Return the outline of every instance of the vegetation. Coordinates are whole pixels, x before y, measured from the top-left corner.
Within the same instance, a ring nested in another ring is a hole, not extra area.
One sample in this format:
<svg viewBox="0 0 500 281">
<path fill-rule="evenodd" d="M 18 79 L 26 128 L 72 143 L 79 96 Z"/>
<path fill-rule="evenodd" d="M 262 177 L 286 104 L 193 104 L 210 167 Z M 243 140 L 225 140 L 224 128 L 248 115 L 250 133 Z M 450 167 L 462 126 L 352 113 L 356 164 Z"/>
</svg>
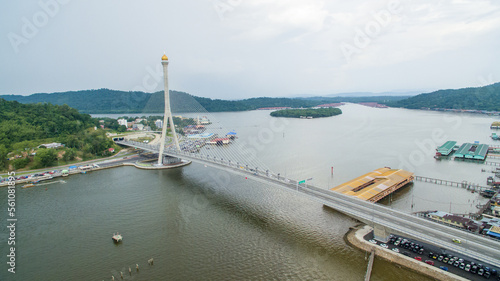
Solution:
<svg viewBox="0 0 500 281">
<path fill-rule="evenodd" d="M 287 109 L 275 111 L 271 112 L 271 116 L 276 117 L 288 117 L 293 118 L 310 117 L 315 118 L 328 117 L 338 115 L 342 113 L 342 111 L 338 108 L 319 108 L 317 109 Z"/>
<path fill-rule="evenodd" d="M 164 111 L 164 95 L 163 91 L 154 93 L 136 92 L 129 92 L 104 89 L 92 90 L 65 92 L 48 94 L 44 93 L 34 94 L 29 96 L 11 95 L 5 95 L 0 97 L 9 100 L 14 100 L 24 103 L 48 103 L 60 105 L 66 104 L 71 107 L 85 113 L 159 113 Z M 384 102 L 402 99 L 405 97 L 393 97 L 389 96 L 379 97 L 324 97 L 302 98 L 273 98 L 265 97 L 253 98 L 242 100 L 227 100 L 213 99 L 194 96 L 183 92 L 175 91 L 170 91 L 171 107 L 173 112 L 179 113 L 192 112 L 201 112 L 205 111 L 212 112 L 239 111 L 253 110 L 264 107 L 291 107 L 295 108 L 304 107 L 311 107 L 326 103 L 343 102 Z"/>
<path fill-rule="evenodd" d="M 401 107 L 413 109 L 420 109 L 424 108 L 435 109 L 460 109 L 473 110 L 496 111 L 500 111 L 500 83 L 496 83 L 488 86 L 473 88 L 465 88 L 453 90 L 441 90 L 430 93 L 422 94 L 402 100 L 391 102 L 385 102 L 386 105 L 394 107 Z"/>
<path fill-rule="evenodd" d="M 89 159 L 102 156 L 110 155 L 109 148 L 120 149 L 106 135 L 104 130 L 95 130 L 94 127 L 98 127 L 100 121 L 92 118 L 87 114 L 81 114 L 75 109 L 71 108 L 67 105 L 37 104 L 22 104 L 16 101 L 7 101 L 0 98 L 0 170 L 14 169 L 50 167 L 60 161 L 67 162 Z M 61 143 L 65 146 L 58 148 L 46 148 L 41 144 L 53 142 Z M 109 123 L 110 126 L 118 125 L 115 120 Z M 118 131 L 121 126 L 117 126 Z"/>
</svg>

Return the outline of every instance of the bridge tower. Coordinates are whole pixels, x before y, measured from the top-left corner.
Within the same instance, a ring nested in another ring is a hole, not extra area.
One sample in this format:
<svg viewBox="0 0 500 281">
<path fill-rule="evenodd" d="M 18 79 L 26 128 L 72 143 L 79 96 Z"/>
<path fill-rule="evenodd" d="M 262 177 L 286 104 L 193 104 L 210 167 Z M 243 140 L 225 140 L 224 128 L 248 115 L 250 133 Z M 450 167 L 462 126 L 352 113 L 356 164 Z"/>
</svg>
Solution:
<svg viewBox="0 0 500 281">
<path fill-rule="evenodd" d="M 172 116 L 170 105 L 169 93 L 168 80 L 168 57 L 164 54 L 162 57 L 161 62 L 163 66 L 164 82 L 164 90 L 165 108 L 164 119 L 162 129 L 162 133 L 160 143 L 160 148 L 158 161 L 158 165 L 163 165 L 163 155 L 167 130 L 167 125 L 170 124 L 171 131 L 173 136 L 174 144 L 177 151 L 180 151 L 180 148 Z"/>
</svg>

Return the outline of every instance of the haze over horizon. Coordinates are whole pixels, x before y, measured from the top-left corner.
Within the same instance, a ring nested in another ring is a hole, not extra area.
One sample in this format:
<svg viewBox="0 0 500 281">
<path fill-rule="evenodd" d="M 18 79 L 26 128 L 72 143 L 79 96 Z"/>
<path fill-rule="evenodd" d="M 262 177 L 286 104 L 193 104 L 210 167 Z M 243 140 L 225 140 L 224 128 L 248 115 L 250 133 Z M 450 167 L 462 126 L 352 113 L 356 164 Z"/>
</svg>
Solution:
<svg viewBox="0 0 500 281">
<path fill-rule="evenodd" d="M 44 93 L 105 88 L 128 91 L 137 90 L 153 92 L 163 89 L 160 59 L 165 52 L 169 58 L 169 79 L 170 89 L 210 98 L 239 99 L 263 96 L 273 97 L 334 95 L 339 93 L 360 92 L 428 92 L 433 90 L 483 86 L 500 80 L 500 57 L 497 53 L 500 46 L 500 2 L 483 0 L 427 1 L 318 1 L 292 0 L 260 1 L 225 0 L 205 1 L 150 1 L 146 3 L 131 1 L 110 1 L 31 0 L 20 2 L 5 2 L 0 5 L 1 59 L 4 65 L 1 69 L 0 95 Z"/>
</svg>

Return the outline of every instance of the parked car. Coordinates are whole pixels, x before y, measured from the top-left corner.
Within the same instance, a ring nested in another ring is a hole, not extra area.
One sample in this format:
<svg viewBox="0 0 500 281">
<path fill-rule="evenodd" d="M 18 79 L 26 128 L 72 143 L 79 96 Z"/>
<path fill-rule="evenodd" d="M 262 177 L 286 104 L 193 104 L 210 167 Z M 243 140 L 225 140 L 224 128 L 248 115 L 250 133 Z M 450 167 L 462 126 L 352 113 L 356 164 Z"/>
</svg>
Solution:
<svg viewBox="0 0 500 281">
<path fill-rule="evenodd" d="M 370 243 L 377 244 L 377 243 L 374 239 L 370 239 L 369 241 Z"/>
<path fill-rule="evenodd" d="M 439 261 L 442 261 L 444 257 L 443 255 L 438 255 L 440 256 L 436 259 Z"/>
<path fill-rule="evenodd" d="M 386 244 L 380 244 L 380 246 L 384 248 L 388 248 L 388 245 Z"/>
<path fill-rule="evenodd" d="M 465 271 L 468 272 L 471 270 L 471 264 L 467 264 L 465 267 Z"/>
<path fill-rule="evenodd" d="M 448 267 L 444 266 L 440 266 L 440 269 L 445 270 L 443 271 L 448 271 Z"/>
<path fill-rule="evenodd" d="M 476 274 L 478 270 L 478 269 L 477 265 L 473 265 L 475 266 L 472 266 L 470 272 L 474 274 Z"/>
<path fill-rule="evenodd" d="M 462 263 L 460 263 L 459 268 L 463 270 L 465 269 L 465 265 L 462 261 Z"/>
<path fill-rule="evenodd" d="M 420 256 L 416 256 L 415 259 L 419 261 L 422 261 L 422 258 Z"/>
<path fill-rule="evenodd" d="M 399 253 L 399 249 L 395 248 L 394 248 L 391 250 L 397 253 Z"/>
<path fill-rule="evenodd" d="M 432 253 L 434 252 L 429 252 L 428 257 L 431 258 L 432 258 L 434 254 Z"/>
<path fill-rule="evenodd" d="M 425 260 L 425 264 L 426 263 L 430 265 L 434 266 L 434 261 L 430 260 Z"/>
</svg>

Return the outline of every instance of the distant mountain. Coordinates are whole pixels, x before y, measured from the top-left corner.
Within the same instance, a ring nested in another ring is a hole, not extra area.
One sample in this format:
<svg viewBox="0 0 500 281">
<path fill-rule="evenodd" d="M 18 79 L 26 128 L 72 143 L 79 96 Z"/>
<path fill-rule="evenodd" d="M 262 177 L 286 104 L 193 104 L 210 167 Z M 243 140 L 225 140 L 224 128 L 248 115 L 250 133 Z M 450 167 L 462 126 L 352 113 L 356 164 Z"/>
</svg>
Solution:
<svg viewBox="0 0 500 281">
<path fill-rule="evenodd" d="M 473 110 L 496 111 L 500 111 L 500 82 L 482 87 L 455 89 L 441 90 L 429 93 L 426 93 L 397 101 L 386 102 L 385 104 L 392 107 L 400 107 L 414 109 L 420 109 L 424 108 L 435 109 L 456 109 Z"/>
<path fill-rule="evenodd" d="M 161 113 L 164 109 L 163 92 L 147 93 L 138 91 L 132 92 L 121 91 L 106 89 L 100 89 L 96 90 L 90 90 L 74 91 L 54 93 L 38 93 L 27 96 L 17 95 L 2 95 L 0 98 L 11 101 L 15 100 L 21 103 L 49 103 L 57 105 L 67 104 L 83 113 Z M 205 110 L 209 112 L 238 111 L 252 110 L 264 107 L 282 107 L 305 108 L 327 103 L 342 102 L 384 102 L 398 100 L 406 97 L 323 97 L 301 98 L 275 98 L 263 97 L 240 100 L 227 100 L 213 99 L 195 96 L 179 91 L 170 91 L 171 103 L 172 112 L 199 112 Z"/>
<path fill-rule="evenodd" d="M 163 92 L 148 93 L 142 92 L 129 92 L 106 89 L 100 89 L 96 90 L 88 90 L 52 93 L 39 93 L 27 96 L 17 95 L 4 95 L 0 97 L 9 101 L 16 101 L 27 104 L 32 103 L 49 103 L 59 105 L 66 104 L 84 113 L 160 113 L 164 111 L 164 105 Z M 263 107 L 285 106 L 292 107 L 311 107 L 319 104 L 322 102 L 298 99 L 280 98 L 256 98 L 232 101 L 206 98 L 193 96 L 184 92 L 174 91 L 170 91 L 170 95 L 172 112 L 197 112 L 205 110 L 209 112 L 236 111 L 240 111 L 251 110 Z"/>
<path fill-rule="evenodd" d="M 414 96 L 426 91 L 427 90 L 415 90 L 411 91 L 399 91 L 377 92 L 379 93 L 371 92 L 347 92 L 332 94 L 323 94 L 319 97 L 327 98 L 336 97 L 344 97 L 348 98 L 357 97 L 378 97 L 385 96 L 383 97 L 392 96 L 399 97 L 404 96 L 402 97 Z M 304 94 L 300 95 L 288 96 L 291 98 L 307 98 L 318 97 L 318 95 Z"/>
</svg>

